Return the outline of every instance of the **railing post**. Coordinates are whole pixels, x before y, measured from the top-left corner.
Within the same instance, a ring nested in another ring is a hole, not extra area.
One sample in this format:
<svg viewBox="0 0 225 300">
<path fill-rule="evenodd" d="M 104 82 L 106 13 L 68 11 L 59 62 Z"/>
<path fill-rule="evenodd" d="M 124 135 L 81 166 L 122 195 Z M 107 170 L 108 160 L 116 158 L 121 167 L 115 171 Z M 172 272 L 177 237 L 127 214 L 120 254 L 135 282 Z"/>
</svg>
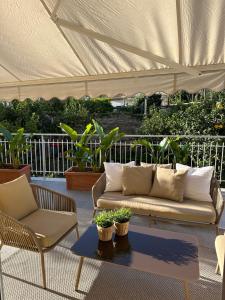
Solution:
<svg viewBox="0 0 225 300">
<path fill-rule="evenodd" d="M 45 142 L 44 135 L 41 135 L 42 147 L 42 158 L 43 174 L 44 179 L 46 176 L 46 157 L 45 146 Z"/>
</svg>

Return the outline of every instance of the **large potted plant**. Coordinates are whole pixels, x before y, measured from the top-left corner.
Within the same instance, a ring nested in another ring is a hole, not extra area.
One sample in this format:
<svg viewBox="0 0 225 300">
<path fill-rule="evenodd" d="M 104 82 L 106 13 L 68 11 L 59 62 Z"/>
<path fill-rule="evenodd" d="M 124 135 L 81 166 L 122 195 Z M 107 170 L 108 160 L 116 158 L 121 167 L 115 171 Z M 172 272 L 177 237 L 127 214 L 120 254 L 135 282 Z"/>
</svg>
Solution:
<svg viewBox="0 0 225 300">
<path fill-rule="evenodd" d="M 166 137 L 158 144 L 153 144 L 147 140 L 145 139 L 140 139 L 136 140 L 132 143 L 132 147 L 135 148 L 139 146 L 141 146 L 145 147 L 146 151 L 150 154 L 152 162 L 158 164 L 162 164 L 169 161 L 173 163 L 174 168 L 177 162 L 183 163 L 187 163 L 189 156 L 190 151 L 189 146 L 186 142 L 186 144 L 182 144 L 179 137 L 172 138 L 168 137 Z"/>
<path fill-rule="evenodd" d="M 113 213 L 110 211 L 104 211 L 100 213 L 95 217 L 94 221 L 97 226 L 99 240 L 104 241 L 108 241 L 112 240 L 113 228 Z"/>
<path fill-rule="evenodd" d="M 84 132 L 80 135 L 73 129 L 69 126 L 63 123 L 60 123 L 60 127 L 63 131 L 69 135 L 73 144 L 73 148 L 65 152 L 66 158 L 73 162 L 73 166 L 66 171 L 65 174 L 67 185 L 67 189 L 78 190 L 90 190 L 101 174 L 100 172 L 94 172 L 92 167 L 91 169 L 92 152 L 89 146 L 89 142 L 93 135 L 92 124 L 87 125 Z"/>
<path fill-rule="evenodd" d="M 73 161 L 73 167 L 69 168 L 65 173 L 67 184 L 67 189 L 82 190 L 91 190 L 92 187 L 101 175 L 104 170 L 103 162 L 106 161 L 109 150 L 115 142 L 121 139 L 124 134 L 119 131 L 119 128 L 112 129 L 109 133 L 105 133 L 102 126 L 93 120 L 93 124 L 88 124 L 84 132 L 80 135 L 73 129 L 69 126 L 63 123 L 60 123 L 60 127 L 63 131 L 69 135 L 73 144 L 73 148 L 65 152 L 66 158 Z M 90 142 L 94 135 L 97 135 L 99 138 L 99 143 L 95 149 L 90 148 Z"/>
<path fill-rule="evenodd" d="M 9 156 L 11 163 L 4 163 L 3 158 L 0 162 L 0 183 L 4 183 L 15 179 L 25 174 L 30 182 L 31 170 L 30 165 L 25 165 L 21 163 L 20 157 L 22 153 L 26 153 L 30 148 L 30 145 L 27 145 L 25 136 L 24 135 L 24 128 L 19 128 L 15 134 L 10 133 L 6 128 L 2 127 L 0 129 L 0 133 L 3 135 L 4 139 L 7 143 L 6 150 L 2 143 L 0 143 L 0 149 L 1 157 Z"/>
<path fill-rule="evenodd" d="M 104 171 L 104 167 L 103 164 L 107 159 L 110 150 L 113 145 L 117 142 L 121 140 L 121 139 L 124 135 L 124 133 L 120 131 L 119 127 L 114 128 L 107 133 L 106 134 L 103 128 L 97 121 L 93 120 L 92 120 L 95 129 L 94 133 L 98 135 L 99 139 L 99 145 L 94 152 L 93 167 L 96 168 L 101 169 L 99 170 Z"/>
</svg>

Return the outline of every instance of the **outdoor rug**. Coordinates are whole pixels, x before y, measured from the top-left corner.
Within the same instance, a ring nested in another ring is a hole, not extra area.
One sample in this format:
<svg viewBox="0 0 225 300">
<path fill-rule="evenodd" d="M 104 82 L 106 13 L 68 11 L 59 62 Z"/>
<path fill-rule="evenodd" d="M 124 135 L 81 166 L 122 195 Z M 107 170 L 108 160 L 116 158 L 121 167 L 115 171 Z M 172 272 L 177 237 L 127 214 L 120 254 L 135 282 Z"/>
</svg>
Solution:
<svg viewBox="0 0 225 300">
<path fill-rule="evenodd" d="M 53 250 L 46 254 L 47 290 L 41 289 L 41 276 L 40 263 L 38 254 L 21 250 L 17 250 L 7 247 L 3 248 L 3 262 L 4 284 L 6 300 L 50 300 L 73 299 L 98 300 L 143 300 L 147 299 L 158 300 L 177 300 L 184 299 L 183 283 L 177 280 L 138 271 L 105 263 L 98 262 L 85 258 L 80 281 L 79 292 L 75 292 L 75 277 L 79 259 L 78 257 L 70 252 L 70 248 L 75 240 L 75 236 L 72 232 L 62 243 Z M 174 225 L 167 223 L 156 223 L 153 227 L 193 234 L 198 237 L 200 245 L 199 253 L 200 259 L 200 280 L 196 282 L 190 283 L 190 291 L 191 299 L 196 300 L 221 300 L 221 276 L 215 274 L 216 260 L 216 256 L 214 248 L 215 231 L 208 227 L 202 227 L 202 228 L 178 225 Z M 140 219 L 135 217 L 131 223 L 137 224 L 141 223 Z"/>
</svg>

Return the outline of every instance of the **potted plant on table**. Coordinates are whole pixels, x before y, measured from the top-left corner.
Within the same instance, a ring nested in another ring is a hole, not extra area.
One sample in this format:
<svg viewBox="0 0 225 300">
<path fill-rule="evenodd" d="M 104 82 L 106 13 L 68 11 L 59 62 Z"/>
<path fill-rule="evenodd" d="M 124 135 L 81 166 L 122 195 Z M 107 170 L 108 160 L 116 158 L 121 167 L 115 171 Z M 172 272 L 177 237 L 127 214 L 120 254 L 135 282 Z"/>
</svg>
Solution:
<svg viewBox="0 0 225 300">
<path fill-rule="evenodd" d="M 123 208 L 116 210 L 113 214 L 113 219 L 115 228 L 115 232 L 117 236 L 124 236 L 128 234 L 129 224 L 130 219 L 132 215 L 132 213 L 130 209 L 128 208 Z"/>
<path fill-rule="evenodd" d="M 99 240 L 104 241 L 108 241 L 112 240 L 113 228 L 113 215 L 111 211 L 103 211 L 95 217 L 94 221 L 97 226 Z"/>
<path fill-rule="evenodd" d="M 0 183 L 4 183 L 15 179 L 25 174 L 30 182 L 31 172 L 30 165 L 21 164 L 20 155 L 27 152 L 30 148 L 30 145 L 27 145 L 25 136 L 24 135 L 24 128 L 19 128 L 15 134 L 10 133 L 5 127 L 0 127 L 0 132 L 3 136 L 5 141 L 7 142 L 6 147 L 3 146 L 3 143 L 0 143 L 0 153 L 2 154 L 2 158 L 10 157 L 12 163 L 4 163 L 2 160 L 0 163 Z"/>
</svg>

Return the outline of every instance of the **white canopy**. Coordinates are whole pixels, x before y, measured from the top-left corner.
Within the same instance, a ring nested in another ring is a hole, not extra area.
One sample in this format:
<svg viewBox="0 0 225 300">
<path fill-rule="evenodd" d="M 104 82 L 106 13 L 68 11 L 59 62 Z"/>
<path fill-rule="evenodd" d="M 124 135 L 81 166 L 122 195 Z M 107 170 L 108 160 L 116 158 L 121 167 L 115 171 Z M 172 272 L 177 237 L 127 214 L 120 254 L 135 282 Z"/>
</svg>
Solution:
<svg viewBox="0 0 225 300">
<path fill-rule="evenodd" d="M 138 92 L 149 94 L 159 91 L 170 93 L 183 89 L 193 93 L 204 87 L 217 91 L 225 89 L 225 0 L 219 0 L 105 0 L 5 0 L 0 2 L 0 99 L 23 99 L 30 97 L 34 99 L 41 97 L 48 99 L 54 96 L 61 98 L 68 96 L 80 97 L 87 95 L 94 97 L 104 94 L 112 97 L 118 94 L 132 95 Z"/>
</svg>

